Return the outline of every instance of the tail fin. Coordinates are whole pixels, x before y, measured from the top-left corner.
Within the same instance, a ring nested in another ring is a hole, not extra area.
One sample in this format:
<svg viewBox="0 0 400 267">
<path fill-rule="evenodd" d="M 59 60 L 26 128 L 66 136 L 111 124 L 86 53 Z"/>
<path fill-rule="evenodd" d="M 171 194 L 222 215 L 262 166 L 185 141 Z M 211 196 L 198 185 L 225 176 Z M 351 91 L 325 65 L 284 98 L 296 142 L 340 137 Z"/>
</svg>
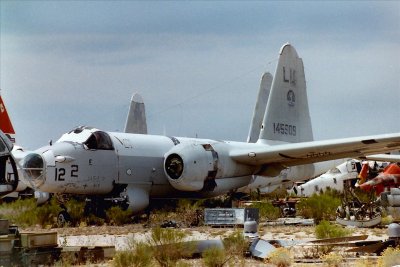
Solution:
<svg viewBox="0 0 400 267">
<path fill-rule="evenodd" d="M 287 142 L 293 143 L 298 142 L 313 141 L 313 136 L 311 122 L 309 111 L 303 62 L 299 57 L 294 47 L 287 43 L 281 49 L 278 63 L 272 84 L 272 88 L 270 93 L 258 142 L 274 145 L 272 144 Z"/>
<path fill-rule="evenodd" d="M 252 122 L 251 123 L 249 133 L 247 140 L 248 143 L 256 143 L 259 137 L 265 111 L 270 92 L 273 76 L 269 73 L 264 73 L 261 79 L 260 87 L 253 114 Z"/>
<path fill-rule="evenodd" d="M 125 126 L 125 133 L 147 134 L 147 125 L 145 111 L 145 106 L 142 98 L 139 94 L 135 93 L 132 97 L 130 106 Z"/>
<path fill-rule="evenodd" d="M 0 130 L 4 132 L 11 141 L 11 142 L 15 143 L 15 132 L 10 119 L 8 115 L 7 111 L 2 98 L 0 94 Z"/>
</svg>

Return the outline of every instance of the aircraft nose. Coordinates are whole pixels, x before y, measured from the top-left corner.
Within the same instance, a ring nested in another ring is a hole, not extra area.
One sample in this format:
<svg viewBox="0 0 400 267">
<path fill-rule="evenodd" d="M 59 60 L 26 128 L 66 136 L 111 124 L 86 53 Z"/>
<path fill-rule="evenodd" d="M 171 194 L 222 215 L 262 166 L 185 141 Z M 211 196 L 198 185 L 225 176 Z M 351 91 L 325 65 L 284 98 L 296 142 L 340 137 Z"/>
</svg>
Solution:
<svg viewBox="0 0 400 267">
<path fill-rule="evenodd" d="M 25 156 L 23 160 L 22 167 L 24 171 L 24 176 L 25 178 L 29 183 L 31 185 L 35 188 L 37 188 L 42 184 L 44 183 L 45 177 L 45 162 L 43 158 L 40 154 L 35 153 L 31 153 L 26 156 Z"/>
</svg>

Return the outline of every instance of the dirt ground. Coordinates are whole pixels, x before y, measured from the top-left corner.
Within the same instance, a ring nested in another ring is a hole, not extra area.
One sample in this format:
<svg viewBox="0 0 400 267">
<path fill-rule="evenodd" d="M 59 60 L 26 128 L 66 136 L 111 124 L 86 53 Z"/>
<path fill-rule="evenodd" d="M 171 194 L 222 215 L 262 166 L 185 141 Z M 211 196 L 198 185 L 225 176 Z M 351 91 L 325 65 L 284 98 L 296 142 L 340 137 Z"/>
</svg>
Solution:
<svg viewBox="0 0 400 267">
<path fill-rule="evenodd" d="M 132 224 L 118 227 L 114 226 L 65 227 L 47 230 L 45 229 L 32 228 L 20 229 L 20 231 L 56 231 L 58 234 L 58 242 L 60 246 L 107 246 L 114 245 L 117 251 L 129 249 L 129 244 L 132 244 L 132 240 L 139 241 L 145 241 L 152 229 L 146 228 L 140 224 Z M 259 234 L 262 239 L 269 240 L 278 240 L 293 241 L 301 244 L 288 247 L 294 258 L 293 266 L 309 266 L 324 265 L 322 260 L 317 258 L 309 259 L 310 255 L 318 255 L 318 248 L 313 245 L 305 244 L 309 241 L 315 239 L 315 226 L 285 225 L 274 226 L 270 225 L 259 225 Z M 237 230 L 241 231 L 243 229 L 227 228 L 216 228 L 204 226 L 193 228 L 181 228 L 178 230 L 186 232 L 188 240 L 220 239 L 228 235 Z M 334 248 L 334 252 L 344 258 L 340 266 L 375 266 L 377 257 L 372 255 L 364 256 L 358 256 L 353 253 L 345 253 L 345 248 Z M 368 235 L 368 240 L 387 240 L 387 228 L 352 228 L 353 235 Z M 244 263 L 234 263 L 233 266 L 275 266 L 259 260 L 251 259 L 245 259 Z M 203 266 L 201 259 L 182 261 L 189 266 Z M 112 266 L 112 262 L 105 262 L 88 266 Z"/>
</svg>

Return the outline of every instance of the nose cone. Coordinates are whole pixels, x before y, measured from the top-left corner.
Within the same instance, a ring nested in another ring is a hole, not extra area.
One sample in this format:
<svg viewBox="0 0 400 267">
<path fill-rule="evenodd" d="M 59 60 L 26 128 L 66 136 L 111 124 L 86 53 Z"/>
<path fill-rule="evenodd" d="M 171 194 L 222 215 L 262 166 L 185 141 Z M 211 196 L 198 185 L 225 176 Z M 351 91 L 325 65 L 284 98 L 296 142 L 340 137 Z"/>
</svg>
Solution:
<svg viewBox="0 0 400 267">
<path fill-rule="evenodd" d="M 44 183 L 45 177 L 45 163 L 43 157 L 39 154 L 35 153 L 31 153 L 24 157 L 22 164 L 22 168 L 24 171 L 24 177 L 29 184 L 34 188 L 37 188 Z"/>
</svg>

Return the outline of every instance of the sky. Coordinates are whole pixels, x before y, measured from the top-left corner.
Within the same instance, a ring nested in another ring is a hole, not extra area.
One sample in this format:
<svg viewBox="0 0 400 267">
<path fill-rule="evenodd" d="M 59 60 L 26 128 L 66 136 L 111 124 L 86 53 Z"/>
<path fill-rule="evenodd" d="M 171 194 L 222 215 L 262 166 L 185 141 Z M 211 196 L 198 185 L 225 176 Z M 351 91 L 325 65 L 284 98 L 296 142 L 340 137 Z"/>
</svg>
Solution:
<svg viewBox="0 0 400 267">
<path fill-rule="evenodd" d="M 396 132 L 400 132 L 400 1 L 244 1 L 14 1 L 0 0 L 0 83 L 1 93 L 16 132 L 17 143 L 28 149 L 36 149 L 58 139 L 64 133 L 80 125 L 88 125 L 107 131 L 123 131 L 131 97 L 134 92 L 141 93 L 145 103 L 149 133 L 240 141 L 246 140 L 262 74 L 267 71 L 274 74 L 280 47 L 288 41 L 293 45 L 304 62 L 311 117 L 315 139 L 319 140 Z"/>
</svg>

